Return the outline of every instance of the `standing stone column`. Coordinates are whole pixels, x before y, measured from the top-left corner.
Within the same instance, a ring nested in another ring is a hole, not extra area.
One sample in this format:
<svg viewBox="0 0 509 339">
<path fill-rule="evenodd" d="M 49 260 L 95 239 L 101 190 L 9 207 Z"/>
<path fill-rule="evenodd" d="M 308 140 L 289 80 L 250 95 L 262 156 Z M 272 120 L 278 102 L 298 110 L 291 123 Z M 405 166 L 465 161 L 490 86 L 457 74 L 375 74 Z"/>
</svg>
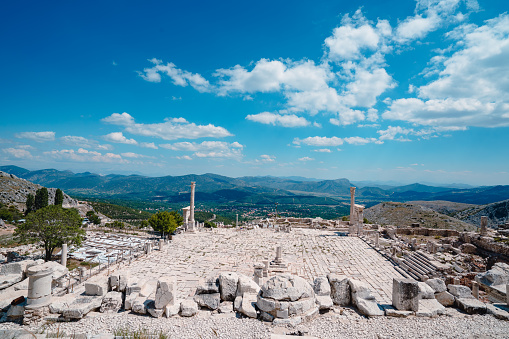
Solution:
<svg viewBox="0 0 509 339">
<path fill-rule="evenodd" d="M 472 293 L 474 297 L 474 298 L 479 299 L 479 284 L 477 282 L 473 281 L 472 284 Z"/>
<path fill-rule="evenodd" d="M 262 264 L 255 264 L 254 267 L 254 281 L 256 284 L 260 286 L 261 284 L 262 279 L 263 275 L 264 265 Z"/>
<path fill-rule="evenodd" d="M 67 259 L 67 253 L 68 247 L 67 249 L 67 244 L 63 244 L 62 246 L 61 253 L 61 265 L 65 267 L 66 267 Z"/>
<path fill-rule="evenodd" d="M 487 216 L 481 216 L 481 224 L 480 233 L 483 237 L 484 236 L 487 234 L 487 226 L 488 220 Z"/>
<path fill-rule="evenodd" d="M 355 192 L 356 188 L 354 187 L 350 187 L 351 198 L 350 215 L 350 221 L 351 223 L 356 221 L 358 219 L 356 218 L 355 217 Z"/>
<path fill-rule="evenodd" d="M 379 236 L 379 232 L 377 230 L 375 233 L 375 248 L 379 248 L 380 246 Z"/>
<path fill-rule="evenodd" d="M 46 306 L 51 303 L 51 296 L 52 280 L 53 268 L 49 262 L 39 265 L 33 266 L 27 269 L 27 274 L 29 279 L 28 286 L 28 295 L 27 304 L 26 308 L 33 309 L 41 307 Z"/>
<path fill-rule="evenodd" d="M 509 284 L 506 284 L 506 302 L 509 307 Z"/>
<path fill-rule="evenodd" d="M 238 214 L 236 214 L 236 227 L 238 227 Z"/>
<path fill-rule="evenodd" d="M 189 227 L 188 230 L 194 233 L 195 229 L 194 208 L 195 192 L 195 182 L 191 182 L 191 186 L 190 205 Z"/>
</svg>

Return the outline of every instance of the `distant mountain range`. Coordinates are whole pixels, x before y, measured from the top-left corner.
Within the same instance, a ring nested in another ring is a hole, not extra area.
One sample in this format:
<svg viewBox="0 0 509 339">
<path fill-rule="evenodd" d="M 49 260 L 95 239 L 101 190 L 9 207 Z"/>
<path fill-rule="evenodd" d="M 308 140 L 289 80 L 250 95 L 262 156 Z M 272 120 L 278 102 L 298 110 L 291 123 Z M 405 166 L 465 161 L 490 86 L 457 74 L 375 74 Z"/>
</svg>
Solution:
<svg viewBox="0 0 509 339">
<path fill-rule="evenodd" d="M 234 178 L 213 174 L 154 177 L 135 175 L 101 175 L 88 172 L 80 173 L 50 169 L 32 171 L 16 166 L 0 166 L 0 170 L 44 186 L 59 188 L 70 194 L 87 197 L 100 197 L 130 200 L 142 200 L 176 202 L 188 201 L 190 181 L 196 181 L 196 199 L 201 201 L 226 202 L 272 203 L 276 201 L 281 203 L 310 204 L 324 204 L 328 205 L 349 202 L 351 182 L 347 179 L 323 180 L 294 177 L 283 178 L 270 176 Z M 404 202 L 414 200 L 426 201 L 441 200 L 463 203 L 482 205 L 509 199 L 509 186 L 488 186 L 469 188 L 458 188 L 458 184 L 452 184 L 456 187 L 439 187 L 416 183 L 411 185 L 397 186 L 382 185 L 378 186 L 363 186 L 356 190 L 356 200 L 371 206 L 379 202 L 386 201 Z"/>
</svg>

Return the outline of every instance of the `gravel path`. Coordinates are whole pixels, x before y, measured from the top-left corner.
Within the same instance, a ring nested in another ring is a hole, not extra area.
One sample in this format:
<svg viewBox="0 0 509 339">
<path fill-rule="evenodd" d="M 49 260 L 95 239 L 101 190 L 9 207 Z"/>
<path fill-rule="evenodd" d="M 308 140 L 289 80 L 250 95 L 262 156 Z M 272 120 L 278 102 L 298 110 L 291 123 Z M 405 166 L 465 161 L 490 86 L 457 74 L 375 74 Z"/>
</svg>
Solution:
<svg viewBox="0 0 509 339">
<path fill-rule="evenodd" d="M 491 316 L 469 315 L 458 313 L 453 316 L 442 316 L 434 319 L 411 317 L 406 319 L 385 317 L 366 318 L 347 308 L 343 314 L 332 312 L 322 315 L 312 321 L 293 328 L 276 327 L 271 324 L 251 319 L 238 319 L 233 314 L 227 315 L 212 315 L 208 312 L 204 311 L 192 318 L 152 318 L 148 316 L 131 315 L 127 313 L 111 314 L 95 314 L 78 322 L 68 323 L 57 323 L 49 326 L 45 329 L 50 333 L 63 332 L 68 335 L 85 334 L 111 333 L 116 329 L 128 329 L 132 330 L 147 329 L 153 334 L 164 333 L 168 334 L 169 338 L 189 338 L 193 339 L 204 338 L 270 338 L 270 333 L 287 334 L 292 334 L 302 331 L 307 335 L 324 338 L 429 338 L 509 338 L 509 322 L 495 319 Z M 0 329 L 15 329 L 27 328 L 12 323 L 0 324 Z M 37 328 L 30 328 L 31 331 L 37 332 Z"/>
</svg>

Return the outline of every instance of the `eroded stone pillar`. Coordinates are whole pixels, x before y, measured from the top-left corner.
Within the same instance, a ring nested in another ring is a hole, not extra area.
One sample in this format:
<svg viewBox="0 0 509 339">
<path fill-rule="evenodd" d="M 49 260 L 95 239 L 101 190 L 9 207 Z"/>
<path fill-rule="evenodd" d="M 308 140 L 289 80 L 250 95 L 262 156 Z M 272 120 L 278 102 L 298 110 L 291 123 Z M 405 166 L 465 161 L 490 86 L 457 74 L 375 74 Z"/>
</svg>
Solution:
<svg viewBox="0 0 509 339">
<path fill-rule="evenodd" d="M 377 230 L 375 233 L 375 248 L 379 248 L 380 246 L 379 236 L 379 232 Z"/>
<path fill-rule="evenodd" d="M 195 226 L 194 211 L 195 205 L 194 207 L 195 195 L 195 182 L 191 182 L 191 186 L 190 205 L 189 226 L 188 231 L 194 232 L 195 230 L 196 224 Z"/>
<path fill-rule="evenodd" d="M 355 226 L 357 219 L 355 215 L 355 187 L 350 187 L 351 198 L 350 215 L 350 224 Z"/>
<path fill-rule="evenodd" d="M 488 220 L 487 216 L 481 216 L 481 221 L 480 234 L 484 236 L 485 235 L 487 234 L 487 226 Z"/>
<path fill-rule="evenodd" d="M 479 284 L 477 282 L 473 281 L 472 284 L 472 293 L 474 297 L 474 298 L 479 299 Z"/>
<path fill-rule="evenodd" d="M 67 244 L 63 244 L 62 246 L 61 253 L 61 265 L 65 267 L 66 267 L 67 259 L 67 255 L 68 249 Z"/>
<path fill-rule="evenodd" d="M 276 255 L 275 262 L 278 263 L 282 261 L 282 248 L 281 246 L 277 246 L 276 249 Z"/>
<path fill-rule="evenodd" d="M 164 241 L 165 240 L 161 239 L 159 241 L 159 250 L 162 251 L 164 245 Z"/>
<path fill-rule="evenodd" d="M 261 286 L 261 281 L 263 277 L 264 265 L 262 264 L 255 264 L 254 267 L 254 280 L 257 285 Z"/>
<path fill-rule="evenodd" d="M 27 269 L 27 274 L 29 279 L 28 286 L 28 293 L 27 304 L 26 308 L 33 309 L 41 307 L 46 306 L 51 303 L 51 292 L 52 282 L 53 266 L 50 265 L 52 264 L 48 262 L 40 265 L 33 266 Z"/>
</svg>

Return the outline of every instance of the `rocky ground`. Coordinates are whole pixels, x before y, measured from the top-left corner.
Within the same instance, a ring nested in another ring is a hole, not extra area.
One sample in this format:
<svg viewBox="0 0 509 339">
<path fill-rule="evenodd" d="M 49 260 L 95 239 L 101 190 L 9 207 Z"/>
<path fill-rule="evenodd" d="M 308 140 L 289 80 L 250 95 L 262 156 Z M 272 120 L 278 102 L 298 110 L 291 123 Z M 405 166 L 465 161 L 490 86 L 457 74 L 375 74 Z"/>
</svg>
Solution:
<svg viewBox="0 0 509 339">
<path fill-rule="evenodd" d="M 323 314 L 311 321 L 294 327 L 280 327 L 254 319 L 238 318 L 233 314 L 213 314 L 203 311 L 193 318 L 155 318 L 124 313 L 112 314 L 93 313 L 78 322 L 64 323 L 56 323 L 40 327 L 27 328 L 13 323 L 0 324 L 0 337 L 9 338 L 9 333 L 38 333 L 45 329 L 45 334 L 81 338 L 92 337 L 99 334 L 111 334 L 117 331 L 132 331 L 145 330 L 153 334 L 164 333 L 170 338 L 271 338 L 271 334 L 304 335 L 320 338 L 456 338 L 509 338 L 509 322 L 497 319 L 489 315 L 468 315 L 448 308 L 448 314 L 437 318 L 421 318 L 415 317 L 403 318 L 381 317 L 367 318 L 348 308 L 341 310 L 337 308 L 327 314 Z"/>
</svg>

